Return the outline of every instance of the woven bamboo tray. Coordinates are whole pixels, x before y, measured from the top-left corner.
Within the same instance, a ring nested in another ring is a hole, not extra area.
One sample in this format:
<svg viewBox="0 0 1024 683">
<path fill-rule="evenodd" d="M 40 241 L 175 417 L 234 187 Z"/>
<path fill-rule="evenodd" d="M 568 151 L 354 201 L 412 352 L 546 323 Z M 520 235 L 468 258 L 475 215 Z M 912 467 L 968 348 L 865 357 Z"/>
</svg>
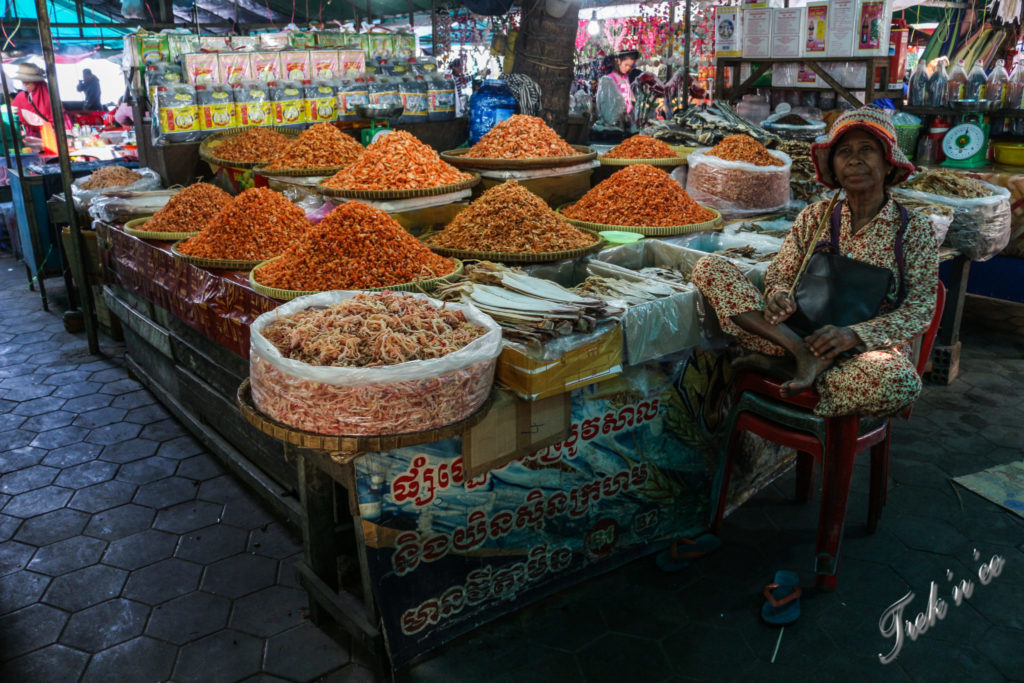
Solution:
<svg viewBox="0 0 1024 683">
<path fill-rule="evenodd" d="M 240 410 L 249 423 L 264 433 L 279 440 L 304 448 L 326 451 L 337 461 L 344 464 L 363 454 L 419 445 L 460 436 L 467 430 L 481 422 L 490 409 L 493 399 L 493 393 L 488 396 L 478 410 L 467 418 L 449 425 L 431 430 L 391 435 L 365 436 L 324 435 L 292 428 L 265 415 L 257 409 L 252 398 L 250 379 L 244 379 L 235 396 Z"/>
<path fill-rule="evenodd" d="M 156 232 L 136 229 L 153 217 L 149 216 L 128 221 L 124 226 L 124 231 L 128 234 L 141 239 L 152 240 L 177 242 L 199 234 L 199 231 L 191 232 Z"/>
<path fill-rule="evenodd" d="M 171 250 L 172 254 L 177 258 L 196 266 L 206 268 L 226 270 L 249 270 L 253 268 L 261 262 L 260 260 L 226 260 L 195 257 L 180 253 L 177 248 L 181 241 L 173 243 Z"/>
<path fill-rule="evenodd" d="M 213 134 L 204 139 L 200 145 L 199 152 L 200 158 L 209 163 L 221 166 L 226 166 L 238 169 L 250 169 L 268 161 L 247 162 L 233 161 L 220 158 L 216 156 L 216 148 L 226 140 L 238 136 L 248 128 L 236 128 L 236 129 L 221 131 Z M 291 128 L 279 126 L 267 126 L 267 128 L 291 138 L 297 138 L 301 131 Z"/>
<path fill-rule="evenodd" d="M 347 166 L 339 166 L 299 169 L 275 169 L 273 170 L 258 166 L 253 168 L 254 173 L 267 177 L 330 177 Z"/>
<path fill-rule="evenodd" d="M 686 159 L 681 157 L 669 157 L 653 159 L 608 158 L 603 156 L 597 160 L 603 165 L 608 166 L 617 166 L 648 165 L 658 167 L 676 167 L 686 165 Z"/>
<path fill-rule="evenodd" d="M 361 289 L 361 291 L 380 291 L 384 290 L 418 292 L 426 293 L 434 290 L 443 283 L 451 281 L 462 275 L 463 271 L 463 265 L 461 261 L 453 258 L 456 262 L 456 268 L 450 273 L 442 277 L 383 287 Z M 252 269 L 249 275 L 250 284 L 256 292 L 265 296 L 279 300 L 288 301 L 303 296 L 320 293 L 317 291 L 309 291 L 278 289 L 261 284 L 256 279 L 255 274 L 259 266 L 274 260 L 270 260 L 256 264 Z"/>
<path fill-rule="evenodd" d="M 459 259 L 496 261 L 500 262 L 528 264 L 550 262 L 578 258 L 600 251 L 603 247 L 604 240 L 593 231 L 585 228 L 582 231 L 594 236 L 596 240 L 593 244 L 586 247 L 556 252 L 544 252 L 534 253 L 518 252 L 478 251 L 454 249 L 432 245 L 427 241 L 430 237 L 440 233 L 436 232 L 422 236 L 421 240 L 426 246 L 439 255 L 453 257 Z"/>
<path fill-rule="evenodd" d="M 580 145 L 572 145 L 572 148 L 578 151 L 578 155 L 563 157 L 544 157 L 520 159 L 503 159 L 469 158 L 463 156 L 470 150 L 464 149 L 449 150 L 440 154 L 441 158 L 448 163 L 458 168 L 466 170 L 520 170 L 571 166 L 593 160 L 598 153 L 589 147 Z"/>
<path fill-rule="evenodd" d="M 436 187 L 405 190 L 350 190 L 330 188 L 323 185 L 324 181 L 318 182 L 318 189 L 324 196 L 353 199 L 376 200 L 396 200 L 443 195 L 471 188 L 478 184 L 482 180 L 478 174 L 472 173 L 472 177 L 461 182 Z"/>
<path fill-rule="evenodd" d="M 720 230 L 722 225 L 722 218 L 720 212 L 710 207 L 704 207 L 713 212 L 715 216 L 711 220 L 695 224 L 676 226 L 640 226 L 610 225 L 587 222 L 565 217 L 561 210 L 571 205 L 567 204 L 559 207 L 557 212 L 577 227 L 595 232 L 608 230 L 632 232 L 641 234 L 647 237 L 664 237 L 713 230 Z"/>
</svg>

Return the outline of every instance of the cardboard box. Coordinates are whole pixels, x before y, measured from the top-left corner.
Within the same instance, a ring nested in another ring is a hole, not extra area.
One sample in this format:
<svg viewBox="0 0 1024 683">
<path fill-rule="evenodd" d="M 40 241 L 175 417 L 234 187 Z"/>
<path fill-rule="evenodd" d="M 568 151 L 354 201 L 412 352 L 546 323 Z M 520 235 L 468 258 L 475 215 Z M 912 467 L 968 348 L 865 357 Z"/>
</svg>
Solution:
<svg viewBox="0 0 1024 683">
<path fill-rule="evenodd" d="M 887 56 L 889 52 L 889 39 L 892 9 L 891 0 L 859 0 L 856 13 L 854 52 L 855 56 Z"/>
<path fill-rule="evenodd" d="M 744 9 L 742 13 L 743 31 L 742 51 L 744 58 L 770 58 L 772 54 L 772 20 L 773 10 L 769 8 L 754 8 L 752 9 Z"/>
<path fill-rule="evenodd" d="M 802 8 L 779 8 L 772 10 L 772 58 L 778 58 L 801 57 L 806 39 L 806 11 Z"/>
<path fill-rule="evenodd" d="M 830 0 L 827 18 L 828 26 L 826 38 L 827 56 L 852 56 L 854 52 L 854 43 L 856 27 L 856 18 L 858 6 L 857 0 Z"/>
<path fill-rule="evenodd" d="M 820 57 L 827 56 L 828 16 L 829 2 L 810 2 L 805 7 L 806 40 L 804 44 L 804 55 Z"/>
<path fill-rule="evenodd" d="M 491 407 L 483 421 L 467 431 L 462 438 L 463 463 L 468 479 L 500 467 L 514 460 L 566 439 L 571 429 L 571 394 L 565 393 L 536 401 L 527 401 L 516 397 L 510 390 L 498 389 Z"/>
<path fill-rule="evenodd" d="M 742 46 L 742 13 L 739 7 L 733 6 L 729 7 L 716 7 L 715 12 L 715 57 L 739 57 L 743 55 Z"/>
<path fill-rule="evenodd" d="M 517 349 L 506 345 L 499 358 L 497 369 L 497 380 L 521 397 L 530 400 L 538 400 L 580 388 L 622 374 L 623 335 L 621 327 L 616 325 L 607 332 L 593 340 L 567 352 L 552 360 L 542 360 L 531 357 Z"/>
</svg>

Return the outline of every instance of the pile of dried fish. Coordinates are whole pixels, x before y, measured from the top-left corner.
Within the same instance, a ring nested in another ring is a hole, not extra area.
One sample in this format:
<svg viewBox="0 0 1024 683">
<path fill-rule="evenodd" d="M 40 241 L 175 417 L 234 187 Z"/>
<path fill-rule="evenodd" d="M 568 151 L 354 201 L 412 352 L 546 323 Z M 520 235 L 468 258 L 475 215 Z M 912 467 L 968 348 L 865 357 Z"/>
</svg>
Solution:
<svg viewBox="0 0 1024 683">
<path fill-rule="evenodd" d="M 679 291 L 689 291 L 693 288 L 687 276 L 679 271 L 671 269 L 651 266 L 640 269 L 637 273 L 642 277 L 669 284 Z"/>
<path fill-rule="evenodd" d="M 930 169 L 917 174 L 902 186 L 902 189 L 909 189 L 949 197 L 968 199 L 991 196 L 992 192 L 985 185 L 978 181 L 944 169 Z"/>
<path fill-rule="evenodd" d="M 772 260 L 778 252 L 771 252 L 759 253 L 755 247 L 748 245 L 731 247 L 715 251 L 715 254 L 724 256 L 728 258 L 732 258 L 755 262 L 763 262 Z"/>
<path fill-rule="evenodd" d="M 774 147 L 774 148 L 787 154 L 792 160 L 792 165 L 790 171 L 790 176 L 791 180 L 808 180 L 813 181 L 815 178 L 815 171 L 810 150 L 811 144 L 807 142 L 792 140 L 784 140 Z"/>
<path fill-rule="evenodd" d="M 665 282 L 652 280 L 646 281 L 633 281 L 620 278 L 615 278 L 592 275 L 573 289 L 576 293 L 593 297 L 609 303 L 623 303 L 629 305 L 635 305 L 670 296 L 679 291 Z"/>
<path fill-rule="evenodd" d="M 668 143 L 699 147 L 713 146 L 729 135 L 738 134 L 749 135 L 765 146 L 774 147 L 779 141 L 778 137 L 738 116 L 726 102 L 716 102 L 712 108 L 690 107 L 674 116 L 671 125 L 651 126 L 644 132 Z"/>
<path fill-rule="evenodd" d="M 520 270 L 485 261 L 466 267 L 465 280 L 436 289 L 433 296 L 445 301 L 471 303 L 494 319 L 503 329 L 504 339 L 534 345 L 575 332 L 593 331 L 599 321 L 618 315 L 622 311 L 594 297 L 582 296 L 549 281 L 529 276 Z"/>
</svg>

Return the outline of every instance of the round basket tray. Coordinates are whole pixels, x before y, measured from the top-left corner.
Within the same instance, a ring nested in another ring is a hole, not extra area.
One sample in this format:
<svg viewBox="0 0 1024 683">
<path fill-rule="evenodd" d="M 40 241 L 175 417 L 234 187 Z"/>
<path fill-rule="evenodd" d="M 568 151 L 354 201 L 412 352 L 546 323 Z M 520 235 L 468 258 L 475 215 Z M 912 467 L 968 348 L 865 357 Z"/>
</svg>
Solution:
<svg viewBox="0 0 1024 683">
<path fill-rule="evenodd" d="M 464 431 L 480 423 L 487 414 L 493 401 L 493 393 L 488 396 L 478 410 L 463 420 L 431 430 L 389 435 L 365 436 L 325 435 L 292 428 L 269 417 L 258 410 L 252 398 L 250 379 L 245 379 L 239 387 L 236 397 L 241 412 L 247 421 L 262 432 L 277 439 L 300 447 L 330 452 L 333 458 L 343 463 L 349 462 L 361 454 L 384 451 L 430 443 L 462 435 Z"/>
<path fill-rule="evenodd" d="M 258 166 L 253 168 L 254 173 L 267 177 L 330 177 L 347 166 L 338 166 L 302 169 L 275 169 L 273 170 Z"/>
<path fill-rule="evenodd" d="M 460 260 L 455 259 L 457 268 L 445 276 L 415 282 L 375 288 L 361 288 L 361 291 L 380 291 L 385 290 L 419 292 L 431 292 L 443 283 L 451 281 L 462 275 L 464 266 Z M 249 281 L 254 290 L 258 293 L 271 298 L 287 301 L 303 296 L 320 293 L 318 291 L 287 290 L 270 287 L 258 282 L 255 277 L 255 272 L 259 266 L 273 260 L 273 259 L 253 265 L 249 275 Z"/>
<path fill-rule="evenodd" d="M 171 250 L 172 254 L 177 258 L 199 267 L 224 270 L 249 270 L 263 261 L 260 260 L 226 260 L 195 257 L 180 253 L 177 248 L 181 241 L 173 243 Z"/>
<path fill-rule="evenodd" d="M 141 230 L 137 228 L 150 220 L 153 216 L 149 216 L 131 220 L 124 224 L 124 230 L 127 234 L 141 239 L 152 240 L 177 242 L 199 234 L 199 231 L 189 232 L 158 232 Z"/>
<path fill-rule="evenodd" d="M 525 264 L 551 262 L 582 257 L 600 251 L 604 245 L 604 239 L 588 228 L 583 231 L 594 236 L 596 240 L 593 244 L 586 247 L 556 252 L 542 252 L 536 253 L 485 251 L 478 251 L 455 249 L 431 245 L 427 240 L 433 233 L 424 236 L 420 239 L 426 246 L 439 255 L 453 257 L 457 259 L 485 260 L 509 263 L 518 263 Z"/>
<path fill-rule="evenodd" d="M 452 193 L 471 188 L 478 184 L 482 178 L 473 172 L 472 177 L 461 182 L 436 187 L 406 190 L 347 190 L 324 187 L 322 180 L 318 185 L 319 191 L 325 196 L 352 199 L 377 200 L 394 200 L 436 196 Z"/>
<path fill-rule="evenodd" d="M 598 160 L 602 165 L 609 166 L 617 166 L 648 165 L 658 167 L 677 167 L 687 164 L 685 157 L 671 157 L 652 159 L 609 158 L 602 155 Z"/>
<path fill-rule="evenodd" d="M 222 159 L 216 156 L 216 149 L 223 141 L 237 136 L 245 132 L 246 128 L 221 131 L 213 134 L 203 140 L 199 148 L 199 155 L 201 159 L 212 164 L 240 169 L 251 169 L 264 162 L 244 162 Z M 301 131 L 296 129 L 279 126 L 268 126 L 267 128 L 291 138 L 297 138 Z"/>
<path fill-rule="evenodd" d="M 648 237 L 664 237 L 713 230 L 721 228 L 722 218 L 720 212 L 710 207 L 704 207 L 713 212 L 715 216 L 711 220 L 696 224 L 676 226 L 640 226 L 610 225 L 587 222 L 565 217 L 571 223 L 577 227 L 596 232 L 608 230 L 638 233 Z M 564 215 L 561 211 L 570 204 L 566 204 L 558 207 L 558 213 Z"/>
<path fill-rule="evenodd" d="M 578 151 L 578 155 L 563 157 L 547 157 L 516 159 L 467 158 L 463 156 L 469 151 L 469 148 L 445 151 L 440 154 L 442 159 L 455 167 L 466 170 L 520 170 L 571 166 L 593 160 L 597 157 L 597 152 L 589 147 L 580 145 L 572 145 L 572 148 Z"/>
</svg>

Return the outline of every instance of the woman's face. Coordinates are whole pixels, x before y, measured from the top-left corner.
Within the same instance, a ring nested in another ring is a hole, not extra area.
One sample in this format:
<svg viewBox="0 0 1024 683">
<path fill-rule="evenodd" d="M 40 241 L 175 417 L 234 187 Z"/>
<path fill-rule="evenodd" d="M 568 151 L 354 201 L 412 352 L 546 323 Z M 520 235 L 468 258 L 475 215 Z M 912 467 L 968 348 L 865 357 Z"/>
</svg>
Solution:
<svg viewBox="0 0 1024 683">
<path fill-rule="evenodd" d="M 38 85 L 38 82 L 25 82 L 23 83 L 25 91 L 30 93 L 34 91 Z"/>
<path fill-rule="evenodd" d="M 882 143 L 873 135 L 862 130 L 853 130 L 843 135 L 835 147 L 833 158 L 833 169 L 835 178 L 839 185 L 848 191 L 861 192 L 884 188 L 887 175 L 893 167 L 886 159 Z"/>
<path fill-rule="evenodd" d="M 635 59 L 629 57 L 617 58 L 617 69 L 620 74 L 627 75 L 632 69 L 635 63 Z"/>
</svg>

